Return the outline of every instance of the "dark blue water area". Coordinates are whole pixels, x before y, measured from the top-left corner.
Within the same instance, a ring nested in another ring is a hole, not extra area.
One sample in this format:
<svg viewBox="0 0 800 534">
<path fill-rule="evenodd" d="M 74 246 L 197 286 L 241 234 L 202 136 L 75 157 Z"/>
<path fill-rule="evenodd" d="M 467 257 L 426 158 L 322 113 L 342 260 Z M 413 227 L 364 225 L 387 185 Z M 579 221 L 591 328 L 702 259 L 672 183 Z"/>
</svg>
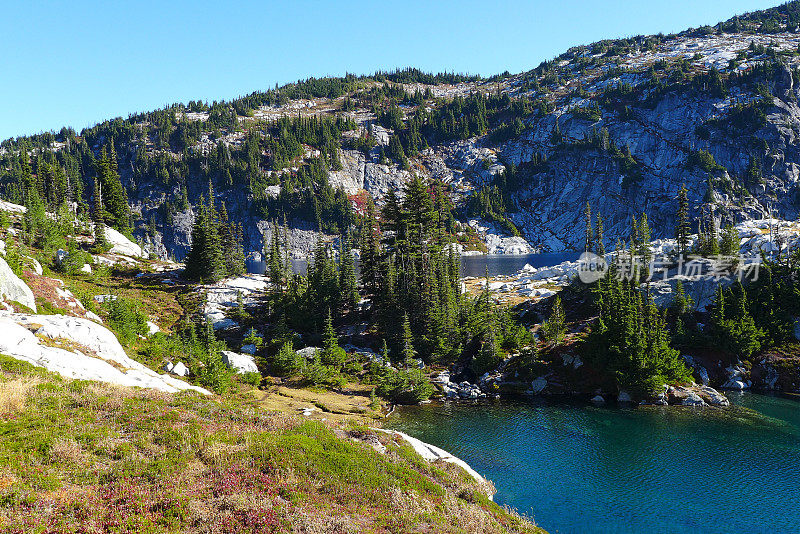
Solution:
<svg viewBox="0 0 800 534">
<path fill-rule="evenodd" d="M 485 255 L 461 256 L 461 276 L 484 276 L 487 270 L 491 276 L 515 274 L 527 264 L 536 267 L 543 267 L 555 265 L 567 261 L 576 261 L 581 253 L 575 252 L 562 252 L 558 253 L 550 253 L 515 255 Z M 263 274 L 267 265 L 262 261 L 258 262 L 248 259 L 247 264 L 248 273 Z M 293 259 L 291 263 L 294 272 L 304 274 L 307 269 L 307 262 L 303 260 Z"/>
<path fill-rule="evenodd" d="M 550 533 L 800 533 L 800 402 L 794 399 L 745 393 L 731 395 L 734 407 L 727 409 L 670 407 L 598 407 L 569 403 L 524 403 L 502 402 L 480 405 L 444 404 L 400 408 L 389 419 L 387 425 L 452 452 L 495 483 L 497 490 L 495 500 L 528 516 Z"/>
<path fill-rule="evenodd" d="M 266 270 L 266 261 L 257 261 L 250 259 L 245 261 L 247 272 L 251 274 L 264 274 Z M 290 264 L 293 272 L 300 274 L 306 274 L 307 270 L 307 260 L 291 259 Z"/>
<path fill-rule="evenodd" d="M 568 261 L 575 261 L 580 257 L 580 252 L 561 252 L 557 253 L 548 253 L 513 255 L 499 255 L 461 256 L 461 275 L 477 277 L 484 276 L 487 270 L 490 276 L 515 274 L 527 264 L 533 267 L 546 267 L 556 265 Z"/>
</svg>

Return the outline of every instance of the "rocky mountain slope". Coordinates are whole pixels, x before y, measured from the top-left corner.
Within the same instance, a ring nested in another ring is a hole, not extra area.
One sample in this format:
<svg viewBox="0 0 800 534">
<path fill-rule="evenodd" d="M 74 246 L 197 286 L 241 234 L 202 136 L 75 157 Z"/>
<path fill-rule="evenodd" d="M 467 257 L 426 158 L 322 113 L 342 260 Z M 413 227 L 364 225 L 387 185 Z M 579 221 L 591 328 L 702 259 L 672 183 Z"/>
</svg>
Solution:
<svg viewBox="0 0 800 534">
<path fill-rule="evenodd" d="M 587 202 L 605 220 L 606 240 L 628 239 L 630 217 L 646 212 L 656 237 L 671 236 L 676 193 L 684 183 L 689 190 L 693 220 L 707 215 L 722 223 L 767 216 L 796 219 L 800 205 L 800 174 L 798 85 L 800 38 L 796 26 L 796 1 L 780 7 L 681 33 L 604 41 L 574 48 L 528 72 L 489 78 L 425 75 L 414 70 L 357 78 L 313 79 L 226 103 L 177 105 L 158 112 L 109 121 L 76 135 L 71 130 L 4 142 L 0 154 L 8 165 L 2 179 L 8 192 L 14 187 L 13 158 L 23 152 L 60 162 L 58 153 L 74 152 L 84 141 L 93 155 L 113 141 L 121 178 L 134 212 L 135 234 L 151 253 L 182 258 L 189 248 L 194 209 L 211 180 L 231 219 L 242 224 L 245 253 L 260 253 L 271 222 L 287 217 L 293 254 L 305 255 L 322 230 L 343 223 L 335 214 L 301 211 L 294 179 L 316 160 L 323 160 L 325 178 L 310 187 L 311 197 L 331 196 L 322 186 L 340 190 L 357 213 L 368 196 L 381 203 L 388 190 L 400 188 L 415 173 L 445 184 L 463 224 L 471 219 L 492 252 L 530 251 L 520 240 L 503 244 L 498 237 L 510 237 L 511 221 L 531 247 L 552 251 L 583 248 L 583 209 Z M 350 121 L 336 139 L 320 144 L 307 140 L 284 159 L 275 121 L 314 117 Z M 88 202 L 93 172 L 84 155 L 78 171 L 64 163 L 64 173 L 84 182 L 81 187 Z M 491 211 L 470 208 L 470 200 L 480 189 L 494 187 L 498 201 Z M 482 219 L 494 219 L 504 224 L 495 226 Z M 463 225 L 455 233 L 471 233 Z"/>
</svg>

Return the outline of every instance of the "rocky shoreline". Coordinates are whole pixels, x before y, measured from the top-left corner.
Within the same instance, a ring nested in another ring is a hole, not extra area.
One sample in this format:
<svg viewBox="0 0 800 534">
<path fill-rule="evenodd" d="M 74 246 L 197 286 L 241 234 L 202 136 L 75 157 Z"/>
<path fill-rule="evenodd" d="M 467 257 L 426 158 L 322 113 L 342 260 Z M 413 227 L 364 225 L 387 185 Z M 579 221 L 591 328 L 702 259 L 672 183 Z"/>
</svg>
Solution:
<svg viewBox="0 0 800 534">
<path fill-rule="evenodd" d="M 590 392 L 556 393 L 550 394 L 546 392 L 547 380 L 543 377 L 536 378 L 528 384 L 529 388 L 523 391 L 524 383 L 517 381 L 490 380 L 483 376 L 479 384 L 474 384 L 467 381 L 451 382 L 449 371 L 443 371 L 431 380 L 439 389 L 439 399 L 445 401 L 470 401 L 509 398 L 564 397 L 584 400 L 595 405 L 603 405 L 612 400 L 620 404 L 627 404 L 673 406 L 701 406 L 728 407 L 731 403 L 722 392 L 707 385 L 692 383 L 685 385 L 670 386 L 665 384 L 662 391 L 654 395 L 637 400 L 624 390 L 615 394 L 598 390 Z"/>
</svg>

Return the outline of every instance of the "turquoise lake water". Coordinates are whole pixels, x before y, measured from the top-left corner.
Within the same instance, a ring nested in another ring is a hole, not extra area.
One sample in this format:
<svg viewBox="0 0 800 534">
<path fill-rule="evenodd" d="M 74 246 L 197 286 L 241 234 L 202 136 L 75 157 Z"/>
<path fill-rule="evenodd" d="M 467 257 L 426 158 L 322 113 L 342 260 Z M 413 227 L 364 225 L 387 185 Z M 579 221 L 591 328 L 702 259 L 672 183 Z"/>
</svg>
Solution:
<svg viewBox="0 0 800 534">
<path fill-rule="evenodd" d="M 480 405 L 442 404 L 400 408 L 388 418 L 388 425 L 446 450 L 463 459 L 497 486 L 496 502 L 514 508 L 551 533 L 800 533 L 800 401 L 746 393 L 729 395 L 735 406 L 729 409 L 665 407 L 595 407 L 582 404 L 541 402 L 527 403 L 501 402 Z"/>
</svg>

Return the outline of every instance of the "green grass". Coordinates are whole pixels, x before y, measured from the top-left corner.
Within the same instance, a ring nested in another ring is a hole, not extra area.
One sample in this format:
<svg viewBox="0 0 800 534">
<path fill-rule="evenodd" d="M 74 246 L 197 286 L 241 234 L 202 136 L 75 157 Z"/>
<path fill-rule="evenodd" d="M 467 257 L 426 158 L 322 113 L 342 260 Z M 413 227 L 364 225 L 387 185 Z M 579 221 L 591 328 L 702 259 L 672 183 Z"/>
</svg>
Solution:
<svg viewBox="0 0 800 534">
<path fill-rule="evenodd" d="M 324 532 L 538 532 L 537 528 L 488 500 L 480 488 L 463 470 L 449 464 L 436 465 L 426 462 L 404 443 L 362 426 L 343 423 L 335 426 L 260 409 L 252 394 L 242 390 L 227 398 L 207 397 L 191 392 L 173 395 L 84 381 L 71 381 L 0 355 L 0 532 L 290 532 L 294 530 Z M 388 449 L 381 454 L 363 441 L 366 436 L 378 438 Z"/>
</svg>

